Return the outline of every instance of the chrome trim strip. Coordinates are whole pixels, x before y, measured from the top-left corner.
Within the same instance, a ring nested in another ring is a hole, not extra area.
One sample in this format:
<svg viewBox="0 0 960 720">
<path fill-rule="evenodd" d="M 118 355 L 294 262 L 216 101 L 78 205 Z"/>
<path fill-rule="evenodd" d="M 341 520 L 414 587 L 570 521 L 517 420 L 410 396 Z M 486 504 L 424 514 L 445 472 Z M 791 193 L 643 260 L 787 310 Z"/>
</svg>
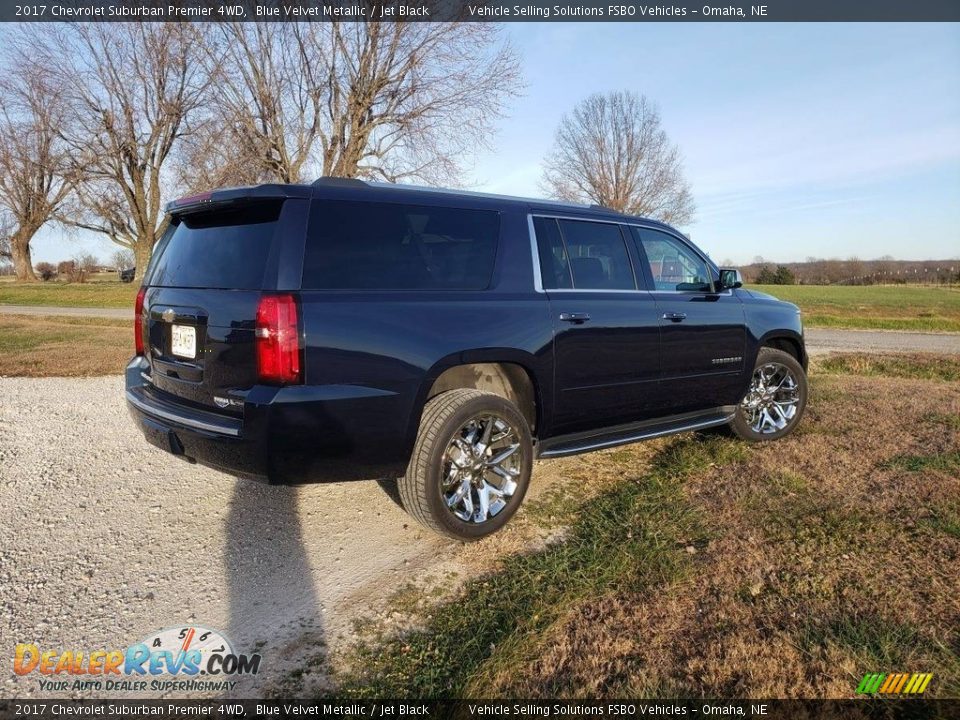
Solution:
<svg viewBox="0 0 960 720">
<path fill-rule="evenodd" d="M 624 225 L 627 224 L 621 221 L 599 218 L 550 214 L 539 212 L 528 213 L 532 217 L 539 217 L 556 219 L 561 220 L 567 220 L 608 224 L 619 225 Z"/>
<path fill-rule="evenodd" d="M 647 294 L 651 291 L 644 290 L 616 289 L 590 289 L 565 288 L 561 289 L 549 289 L 550 294 L 563 293 L 601 293 L 608 294 L 612 293 L 621 294 Z"/>
<path fill-rule="evenodd" d="M 534 278 L 534 287 L 536 292 L 541 293 L 545 293 L 542 283 L 542 271 L 540 265 L 540 260 L 534 222 L 532 213 L 527 215 L 533 264 Z"/>
<path fill-rule="evenodd" d="M 722 425 L 730 421 L 735 415 L 731 415 L 707 421 L 701 421 L 668 429 L 644 432 L 624 437 L 574 447 L 560 450 L 546 450 L 539 453 L 538 458 L 545 459 L 563 457 L 626 444 L 673 434 Z"/>
<path fill-rule="evenodd" d="M 647 291 L 652 294 L 681 295 L 698 295 L 721 296 L 728 296 L 732 295 L 732 290 L 728 289 L 720 292 L 710 292 L 694 290 L 687 290 L 683 291 L 673 290 L 655 290 Z"/>
<path fill-rule="evenodd" d="M 226 425 L 221 425 L 183 417 L 174 413 L 159 409 L 140 400 L 128 389 L 125 396 L 129 403 L 146 414 L 192 428 L 234 437 L 240 437 L 240 430 Z"/>
</svg>

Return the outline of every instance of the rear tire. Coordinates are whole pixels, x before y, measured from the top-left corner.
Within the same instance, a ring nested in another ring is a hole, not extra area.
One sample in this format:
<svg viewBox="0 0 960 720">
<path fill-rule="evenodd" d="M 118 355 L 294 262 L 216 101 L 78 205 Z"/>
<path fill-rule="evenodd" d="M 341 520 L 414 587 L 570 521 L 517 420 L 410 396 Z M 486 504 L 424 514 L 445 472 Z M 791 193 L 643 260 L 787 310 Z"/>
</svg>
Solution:
<svg viewBox="0 0 960 720">
<path fill-rule="evenodd" d="M 729 426 L 733 433 L 742 439 L 752 442 L 759 442 L 777 440 L 791 433 L 799 422 L 805 409 L 808 393 L 808 387 L 806 374 L 799 362 L 789 353 L 769 347 L 762 347 L 758 354 L 750 387 L 737 409 L 736 413 Z"/>
<path fill-rule="evenodd" d="M 531 433 L 525 418 L 513 403 L 497 395 L 470 389 L 459 389 L 442 393 L 429 401 L 424 408 L 417 438 L 407 471 L 398 484 L 403 506 L 416 520 L 433 531 L 458 540 L 473 541 L 496 532 L 513 516 L 525 495 L 532 470 L 533 450 Z"/>
</svg>

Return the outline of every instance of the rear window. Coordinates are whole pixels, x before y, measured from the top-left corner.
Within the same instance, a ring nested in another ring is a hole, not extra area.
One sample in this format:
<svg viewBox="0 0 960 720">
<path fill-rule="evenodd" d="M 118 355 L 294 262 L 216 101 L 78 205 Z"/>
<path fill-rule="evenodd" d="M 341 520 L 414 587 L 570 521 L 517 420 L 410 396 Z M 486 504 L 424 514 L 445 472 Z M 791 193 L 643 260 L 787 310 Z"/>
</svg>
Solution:
<svg viewBox="0 0 960 720">
<path fill-rule="evenodd" d="M 489 286 L 494 266 L 499 230 L 499 212 L 386 203 L 315 201 L 312 207 L 302 282 L 303 289 L 440 289 L 481 290 Z"/>
<path fill-rule="evenodd" d="M 157 249 L 159 254 L 149 276 L 149 284 L 155 286 L 184 287 L 224 289 L 262 289 L 266 265 L 277 225 L 281 203 L 272 202 L 247 205 L 242 208 L 187 215 L 175 221 Z"/>
</svg>

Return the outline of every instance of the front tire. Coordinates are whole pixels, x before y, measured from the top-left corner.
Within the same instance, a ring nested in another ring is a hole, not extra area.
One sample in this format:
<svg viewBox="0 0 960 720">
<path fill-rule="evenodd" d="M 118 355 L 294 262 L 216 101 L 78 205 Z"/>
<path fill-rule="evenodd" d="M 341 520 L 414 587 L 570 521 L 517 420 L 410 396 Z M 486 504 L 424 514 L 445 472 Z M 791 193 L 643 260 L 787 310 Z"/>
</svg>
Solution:
<svg viewBox="0 0 960 720">
<path fill-rule="evenodd" d="M 470 389 L 459 389 L 442 393 L 429 401 L 424 408 L 417 440 L 406 474 L 399 480 L 399 489 L 404 508 L 419 522 L 434 531 L 459 540 L 473 541 L 496 532 L 513 516 L 525 495 L 532 470 L 533 450 L 531 433 L 526 419 L 513 403 L 497 395 Z"/>
<path fill-rule="evenodd" d="M 794 430 L 803 414 L 807 402 L 808 388 L 806 373 L 798 361 L 789 353 L 769 347 L 762 347 L 758 354 L 750 386 L 730 423 L 731 430 L 742 439 L 753 442 L 777 440 L 789 434 Z"/>
</svg>

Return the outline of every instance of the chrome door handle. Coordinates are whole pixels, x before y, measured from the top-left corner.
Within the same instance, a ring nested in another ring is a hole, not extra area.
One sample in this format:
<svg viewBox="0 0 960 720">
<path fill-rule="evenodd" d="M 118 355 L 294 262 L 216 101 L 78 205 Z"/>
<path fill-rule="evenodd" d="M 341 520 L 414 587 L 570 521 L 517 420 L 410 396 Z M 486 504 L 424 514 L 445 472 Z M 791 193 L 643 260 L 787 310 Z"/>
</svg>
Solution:
<svg viewBox="0 0 960 720">
<path fill-rule="evenodd" d="M 587 313 L 567 313 L 565 312 L 560 314 L 559 319 L 565 322 L 570 322 L 576 324 L 581 324 L 590 320 L 590 315 Z"/>
<path fill-rule="evenodd" d="M 673 322 L 680 322 L 686 319 L 687 317 L 686 313 L 681 313 L 667 312 L 662 315 L 662 318 L 666 320 L 670 320 Z"/>
</svg>

